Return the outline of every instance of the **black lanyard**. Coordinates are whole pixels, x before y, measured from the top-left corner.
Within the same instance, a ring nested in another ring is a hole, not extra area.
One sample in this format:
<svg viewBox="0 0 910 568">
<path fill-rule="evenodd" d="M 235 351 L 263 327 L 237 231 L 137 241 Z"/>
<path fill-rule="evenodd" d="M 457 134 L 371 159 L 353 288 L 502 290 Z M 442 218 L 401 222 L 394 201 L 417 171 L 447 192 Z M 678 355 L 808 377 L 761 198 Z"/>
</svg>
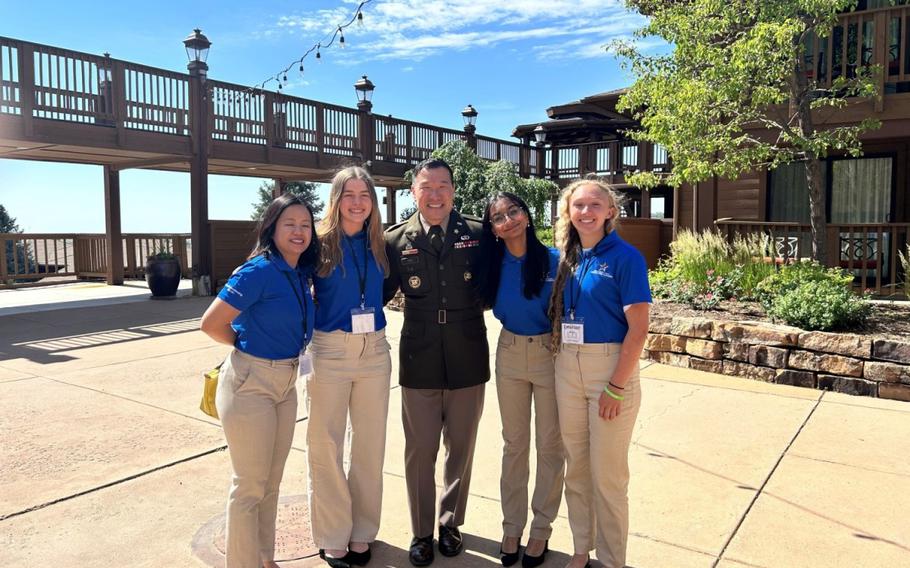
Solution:
<svg viewBox="0 0 910 568">
<path fill-rule="evenodd" d="M 569 309 L 569 316 L 571 320 L 575 320 L 575 310 L 578 300 L 580 299 L 582 286 L 584 280 L 597 258 L 591 251 L 591 256 L 584 259 L 580 267 L 581 271 L 577 284 L 578 292 L 577 297 L 575 293 L 575 277 L 569 283 L 570 304 Z M 578 269 L 577 268 L 574 275 L 578 275 Z M 582 253 L 584 257 L 586 253 Z"/>
<path fill-rule="evenodd" d="M 364 239 L 364 254 L 363 271 L 362 273 L 357 262 L 356 254 L 354 248 L 351 238 L 345 235 L 344 239 L 348 244 L 352 255 L 353 261 L 358 277 L 360 289 L 360 306 L 363 310 L 365 306 L 365 292 L 368 269 L 368 257 L 367 238 Z"/>
<path fill-rule="evenodd" d="M 302 325 L 303 345 L 306 346 L 308 342 L 307 339 L 308 315 L 308 307 L 304 297 L 302 298 L 292 280 L 288 272 L 279 269 L 285 276 L 294 293 L 301 311 L 302 319 Z M 301 293 L 303 293 L 304 287 L 303 283 L 300 279 L 300 274 L 295 268 L 295 272 L 297 275 L 297 279 L 300 284 L 301 289 Z"/>
</svg>

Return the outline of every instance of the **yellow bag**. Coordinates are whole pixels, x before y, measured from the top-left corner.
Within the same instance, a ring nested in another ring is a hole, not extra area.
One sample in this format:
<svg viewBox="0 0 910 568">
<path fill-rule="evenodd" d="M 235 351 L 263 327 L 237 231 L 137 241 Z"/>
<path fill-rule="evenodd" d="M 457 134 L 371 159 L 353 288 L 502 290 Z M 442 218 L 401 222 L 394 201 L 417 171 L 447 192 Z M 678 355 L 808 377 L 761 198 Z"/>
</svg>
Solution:
<svg viewBox="0 0 910 568">
<path fill-rule="evenodd" d="M 205 414 L 217 419 L 219 418 L 215 402 L 219 376 L 220 372 L 221 364 L 203 374 L 204 380 L 204 389 L 202 399 L 200 404 L 200 408 Z"/>
</svg>

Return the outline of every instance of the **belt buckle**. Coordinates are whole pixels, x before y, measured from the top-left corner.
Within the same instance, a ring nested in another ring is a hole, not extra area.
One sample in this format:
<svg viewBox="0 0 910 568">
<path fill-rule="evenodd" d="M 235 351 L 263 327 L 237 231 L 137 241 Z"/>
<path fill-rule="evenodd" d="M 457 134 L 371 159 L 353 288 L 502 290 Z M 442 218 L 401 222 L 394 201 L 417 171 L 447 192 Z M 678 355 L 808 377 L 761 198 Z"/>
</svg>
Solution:
<svg viewBox="0 0 910 568">
<path fill-rule="evenodd" d="M 446 324 L 447 322 L 447 317 L 446 310 L 442 309 L 438 310 L 438 322 L 436 323 L 442 324 Z"/>
</svg>

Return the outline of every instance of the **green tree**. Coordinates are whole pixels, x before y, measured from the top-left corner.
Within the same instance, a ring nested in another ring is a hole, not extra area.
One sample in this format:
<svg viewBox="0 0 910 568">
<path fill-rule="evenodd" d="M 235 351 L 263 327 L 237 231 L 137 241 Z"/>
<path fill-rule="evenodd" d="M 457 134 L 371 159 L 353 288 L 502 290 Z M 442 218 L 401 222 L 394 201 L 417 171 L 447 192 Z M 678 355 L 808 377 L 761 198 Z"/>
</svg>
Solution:
<svg viewBox="0 0 910 568">
<path fill-rule="evenodd" d="M 632 112 L 643 128 L 630 136 L 665 146 L 674 163 L 668 176 L 644 172 L 631 176 L 630 183 L 648 188 L 662 182 L 675 187 L 719 176 L 734 179 L 743 173 L 795 162 L 804 162 L 808 187 L 814 259 L 824 262 L 827 255 L 825 243 L 826 209 L 821 160 L 832 150 L 841 150 L 854 157 L 861 153 L 860 133 L 879 127 L 879 121 L 869 117 L 854 125 L 834 127 L 823 120 L 847 105 L 850 97 L 872 97 L 877 95 L 873 79 L 879 68 L 858 66 L 857 72 L 839 76 L 826 89 L 819 85 L 804 47 L 812 36 L 827 38 L 840 13 L 855 8 L 858 0 L 626 0 L 627 6 L 651 18 L 637 34 L 637 38 L 660 37 L 675 46 L 669 54 L 645 55 L 627 41 L 613 44 L 637 80 L 620 101 L 619 109 Z M 825 115 L 813 111 L 830 109 Z"/>
<path fill-rule="evenodd" d="M 36 266 L 34 259 L 22 241 L 17 241 L 7 240 L 4 244 L 5 248 L 6 262 L 6 273 L 13 276 L 16 272 L 16 266 L 20 272 Z M 0 204 L 0 233 L 20 233 L 21 231 L 14 218 L 10 216 L 4 205 Z"/>
<path fill-rule="evenodd" d="M 316 183 L 303 181 L 286 182 L 285 188 L 285 192 L 304 197 L 302 198 L 310 204 L 314 214 L 318 219 L 324 207 L 322 200 L 318 196 Z M 253 208 L 253 212 L 251 216 L 251 220 L 258 220 L 261 215 L 272 201 L 272 194 L 275 182 L 262 182 L 257 191 L 258 201 L 252 204 Z"/>
<path fill-rule="evenodd" d="M 454 200 L 455 209 L 460 212 L 482 217 L 484 207 L 490 195 L 499 191 L 510 191 L 525 200 L 532 212 L 536 226 L 542 227 L 549 226 L 548 206 L 550 199 L 558 193 L 558 186 L 551 181 L 539 179 L 523 179 L 518 174 L 515 164 L 506 161 L 490 162 L 482 159 L 462 141 L 458 140 L 446 143 L 432 152 L 431 157 L 445 160 L 452 168 L 456 192 Z M 409 208 L 401 214 L 402 221 L 414 213 L 415 208 Z M 408 172 L 405 179 L 409 184 L 412 180 L 412 172 Z M 408 192 L 407 188 L 401 192 Z"/>
</svg>

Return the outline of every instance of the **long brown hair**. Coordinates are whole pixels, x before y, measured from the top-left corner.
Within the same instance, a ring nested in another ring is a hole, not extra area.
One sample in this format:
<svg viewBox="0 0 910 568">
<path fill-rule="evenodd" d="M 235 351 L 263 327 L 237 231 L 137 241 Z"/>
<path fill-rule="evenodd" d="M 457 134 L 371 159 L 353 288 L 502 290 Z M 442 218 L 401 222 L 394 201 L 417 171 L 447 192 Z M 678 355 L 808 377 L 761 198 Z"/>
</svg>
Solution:
<svg viewBox="0 0 910 568">
<path fill-rule="evenodd" d="M 561 346 L 561 326 L 564 308 L 564 291 L 567 281 L 576 270 L 582 249 L 581 242 L 578 232 L 572 224 L 570 215 L 572 194 L 582 186 L 591 185 L 602 191 L 611 201 L 617 212 L 604 224 L 604 234 L 608 235 L 618 228 L 622 198 L 613 186 L 597 178 L 583 178 L 574 181 L 566 187 L 558 201 L 558 217 L 555 230 L 555 244 L 561 255 L 551 295 L 548 313 L 553 327 L 552 342 L 552 351 L 555 355 Z"/>
<path fill-rule="evenodd" d="M 369 189 L 372 207 L 370 215 L 365 224 L 369 245 L 375 260 L 382 269 L 384 276 L 388 276 L 389 269 L 377 196 L 374 183 L 370 175 L 364 168 L 357 166 L 349 166 L 336 173 L 332 180 L 326 216 L 319 223 L 317 233 L 322 243 L 322 261 L 317 273 L 321 277 L 328 277 L 336 266 L 342 266 L 343 253 L 342 242 L 343 231 L 341 227 L 341 199 L 344 187 L 349 180 L 358 179 L 364 182 Z"/>
</svg>

